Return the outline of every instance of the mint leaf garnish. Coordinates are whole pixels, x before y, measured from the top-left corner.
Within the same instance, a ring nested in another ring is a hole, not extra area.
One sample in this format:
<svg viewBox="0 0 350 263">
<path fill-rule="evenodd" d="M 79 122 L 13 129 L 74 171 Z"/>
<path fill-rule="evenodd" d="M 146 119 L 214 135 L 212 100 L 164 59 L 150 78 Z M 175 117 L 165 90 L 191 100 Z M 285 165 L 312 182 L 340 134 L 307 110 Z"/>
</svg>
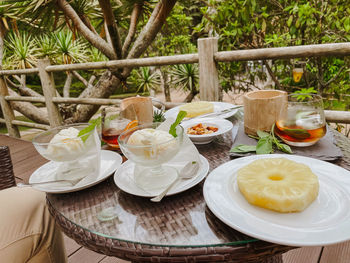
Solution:
<svg viewBox="0 0 350 263">
<path fill-rule="evenodd" d="M 80 130 L 78 135 L 82 140 L 84 143 L 87 140 L 90 134 L 89 133 L 94 130 L 94 129 L 96 126 L 101 124 L 101 117 L 99 117 L 97 118 L 89 121 L 90 125 L 85 128 L 81 130 Z"/>
<path fill-rule="evenodd" d="M 230 152 L 241 153 L 252 152 L 256 151 L 256 146 L 252 145 L 248 145 L 240 144 L 236 146 L 231 149 Z"/>
<path fill-rule="evenodd" d="M 179 112 L 175 121 L 170 127 L 169 132 L 169 134 L 173 135 L 173 137 L 177 137 L 176 130 L 177 125 L 179 125 L 183 119 L 187 114 L 187 112 L 185 111 L 179 111 Z"/>
<path fill-rule="evenodd" d="M 293 153 L 291 149 L 288 145 L 282 143 L 275 137 L 274 132 L 274 127 L 275 125 L 273 123 L 270 133 L 258 130 L 257 132 L 258 136 L 253 136 L 247 135 L 250 137 L 258 140 L 257 144 L 256 146 L 252 145 L 248 145 L 240 144 L 234 147 L 230 150 L 230 152 L 241 153 L 254 152 L 254 151 L 258 154 L 268 154 L 273 153 L 274 149 L 274 147 L 283 152 L 291 154 Z"/>
</svg>

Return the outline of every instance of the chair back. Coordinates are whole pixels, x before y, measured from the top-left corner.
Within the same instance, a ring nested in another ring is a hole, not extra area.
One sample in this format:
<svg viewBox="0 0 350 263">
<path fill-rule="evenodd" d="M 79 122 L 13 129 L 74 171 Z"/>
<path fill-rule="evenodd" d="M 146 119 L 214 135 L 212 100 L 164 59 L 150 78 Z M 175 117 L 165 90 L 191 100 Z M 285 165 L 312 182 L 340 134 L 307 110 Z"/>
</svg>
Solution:
<svg viewBox="0 0 350 263">
<path fill-rule="evenodd" d="M 0 146 L 0 190 L 2 190 L 11 187 L 16 186 L 16 183 L 14 175 L 12 163 L 10 154 L 8 146 Z"/>
</svg>

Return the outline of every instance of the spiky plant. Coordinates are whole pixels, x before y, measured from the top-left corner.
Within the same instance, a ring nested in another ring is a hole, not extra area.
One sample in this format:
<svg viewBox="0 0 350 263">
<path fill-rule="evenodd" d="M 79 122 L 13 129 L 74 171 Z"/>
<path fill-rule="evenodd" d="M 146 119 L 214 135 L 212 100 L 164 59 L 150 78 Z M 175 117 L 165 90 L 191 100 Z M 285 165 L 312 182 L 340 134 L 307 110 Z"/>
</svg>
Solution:
<svg viewBox="0 0 350 263">
<path fill-rule="evenodd" d="M 137 71 L 137 78 L 136 80 L 138 88 L 137 91 L 138 93 L 141 89 L 145 94 L 145 92 L 149 92 L 153 89 L 155 91 L 160 84 L 160 80 L 159 75 L 157 72 L 151 73 L 151 71 L 149 67 L 141 67 L 139 71 Z"/>
<path fill-rule="evenodd" d="M 18 35 L 14 33 L 10 33 L 7 40 L 5 42 L 8 52 L 8 56 L 7 60 L 11 62 L 11 68 L 19 69 L 30 68 L 35 67 L 37 59 L 38 53 L 38 48 L 36 47 L 34 39 L 29 35 L 25 32 L 22 32 Z"/>
<path fill-rule="evenodd" d="M 178 65 L 174 65 L 170 71 L 169 72 L 173 79 L 172 83 L 174 88 L 178 89 L 182 89 L 186 91 L 192 91 L 197 90 L 197 88 L 199 80 L 199 72 L 197 64 L 182 64 Z"/>
<path fill-rule="evenodd" d="M 55 34 L 55 35 L 57 43 L 58 51 L 57 51 L 60 58 L 60 62 L 66 64 L 70 64 L 76 62 L 82 62 L 86 61 L 88 55 L 87 50 L 87 44 L 85 43 L 80 39 L 73 39 L 73 35 L 71 31 L 61 31 Z"/>
</svg>

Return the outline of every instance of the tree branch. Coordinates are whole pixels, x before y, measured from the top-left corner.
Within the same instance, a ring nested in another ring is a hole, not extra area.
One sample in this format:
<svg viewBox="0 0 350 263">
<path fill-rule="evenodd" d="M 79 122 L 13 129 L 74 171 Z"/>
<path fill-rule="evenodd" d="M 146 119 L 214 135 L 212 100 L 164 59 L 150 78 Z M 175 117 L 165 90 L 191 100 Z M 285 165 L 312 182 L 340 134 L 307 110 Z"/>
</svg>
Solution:
<svg viewBox="0 0 350 263">
<path fill-rule="evenodd" d="M 327 86 L 331 84 L 341 73 L 345 68 L 345 66 L 342 66 L 336 74 L 335 76 L 334 76 L 329 80 L 325 83 L 324 82 L 324 86 Z"/>
<path fill-rule="evenodd" d="M 40 109 L 33 105 L 32 103 L 28 102 L 12 101 L 10 103 L 14 110 L 20 112 L 25 116 L 30 119 L 38 123 L 43 124 L 49 124 L 47 113 L 43 113 Z M 9 88 L 8 87 L 9 95 L 12 96 L 19 96 L 16 92 Z"/>
<path fill-rule="evenodd" d="M 76 71 L 72 71 L 73 76 L 75 77 L 85 85 L 83 86 L 87 86 L 88 84 L 88 82 L 84 79 L 86 78 L 84 78 Z"/>
<path fill-rule="evenodd" d="M 277 78 L 268 64 L 266 60 L 263 60 L 264 66 L 265 64 L 267 71 L 268 69 L 268 72 L 275 83 L 278 89 L 281 89 L 281 85 L 278 80 Z"/>
<path fill-rule="evenodd" d="M 97 34 L 94 34 L 82 21 L 75 11 L 66 0 L 57 0 L 58 6 L 61 8 L 65 15 L 71 19 L 79 31 L 92 45 L 98 49 L 105 55 L 110 59 L 116 59 L 117 57 L 111 46 L 103 39 Z"/>
<path fill-rule="evenodd" d="M 134 44 L 127 57 L 128 59 L 132 58 L 136 58 L 142 55 L 142 54 L 152 42 L 162 27 L 167 17 L 171 11 L 177 0 L 160 0 L 157 4 L 152 13 L 152 14 L 147 23 L 136 40 Z"/>
<path fill-rule="evenodd" d="M 40 94 L 31 89 L 26 86 L 20 85 L 18 85 L 13 82 L 7 77 L 5 77 L 6 84 L 7 84 L 13 88 L 15 88 L 19 90 L 20 94 L 24 96 L 38 97 L 42 97 L 44 96 Z"/>
<path fill-rule="evenodd" d="M 115 53 L 117 57 L 117 59 L 121 59 L 122 57 L 122 46 L 118 29 L 112 9 L 110 2 L 110 0 L 99 0 L 99 2 L 105 21 L 106 22 L 108 31 L 111 38 L 112 45 Z"/>
<path fill-rule="evenodd" d="M 122 54 L 123 58 L 125 58 L 128 50 L 135 35 L 136 31 L 137 23 L 142 11 L 142 4 L 140 3 L 135 3 L 133 7 L 132 13 L 131 13 L 129 30 L 124 42 L 124 44 L 122 50 Z"/>
</svg>

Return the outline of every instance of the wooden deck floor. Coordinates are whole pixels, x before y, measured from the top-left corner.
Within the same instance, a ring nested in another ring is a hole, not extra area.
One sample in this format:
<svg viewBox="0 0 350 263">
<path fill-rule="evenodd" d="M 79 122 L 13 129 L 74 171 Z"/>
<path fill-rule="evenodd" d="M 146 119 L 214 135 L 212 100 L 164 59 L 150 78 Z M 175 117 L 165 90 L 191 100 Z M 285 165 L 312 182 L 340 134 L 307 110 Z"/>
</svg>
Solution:
<svg viewBox="0 0 350 263">
<path fill-rule="evenodd" d="M 283 263 L 350 263 L 350 242 L 346 242 L 339 244 L 330 246 L 320 247 L 307 247 L 295 249 L 283 254 Z M 129 263 L 131 262 L 112 257 L 108 257 L 97 253 L 82 247 L 73 240 L 65 236 L 65 242 L 68 259 L 68 263 Z"/>
<path fill-rule="evenodd" d="M 283 263 L 350 263 L 350 241 L 330 246 L 320 247 L 305 247 L 289 251 L 283 255 Z M 44 158 L 38 157 L 37 155 L 33 156 L 33 151 L 36 151 L 30 142 L 23 144 L 18 144 L 15 139 L 0 134 L 0 145 L 5 145 L 9 146 L 15 174 L 17 181 L 22 182 L 27 182 L 30 176 L 37 167 L 47 162 Z M 65 236 L 65 244 L 68 257 L 68 262 L 73 263 L 127 263 L 128 261 L 115 258 L 96 253 L 81 246 L 71 239 Z"/>
</svg>

